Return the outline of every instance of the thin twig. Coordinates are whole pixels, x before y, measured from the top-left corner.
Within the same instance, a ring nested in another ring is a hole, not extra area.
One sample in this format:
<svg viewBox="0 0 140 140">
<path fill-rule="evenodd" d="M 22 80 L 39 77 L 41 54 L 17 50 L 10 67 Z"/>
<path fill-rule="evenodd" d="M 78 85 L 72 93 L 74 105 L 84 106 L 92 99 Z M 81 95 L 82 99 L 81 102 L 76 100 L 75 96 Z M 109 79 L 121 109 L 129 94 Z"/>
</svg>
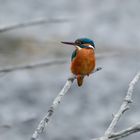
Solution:
<svg viewBox="0 0 140 140">
<path fill-rule="evenodd" d="M 116 133 L 111 134 L 111 136 L 109 138 L 112 140 L 116 140 L 120 139 L 124 137 L 126 137 L 137 132 L 140 132 L 140 123 L 137 123 L 137 124 L 126 129 Z"/>
<path fill-rule="evenodd" d="M 36 63 L 29 64 L 17 66 L 8 67 L 0 69 L 0 73 L 6 73 L 15 71 L 19 70 L 30 69 L 34 68 L 43 67 L 49 66 L 57 64 L 62 64 L 66 63 L 66 61 L 62 59 L 57 59 L 59 60 L 54 60 L 44 61 Z"/>
<path fill-rule="evenodd" d="M 47 60 L 43 61 L 30 64 L 21 65 L 17 66 L 9 66 L 2 68 L 0 68 L 0 73 L 6 73 L 15 71 L 20 70 L 29 69 L 41 67 L 49 66 L 57 64 L 62 64 L 66 63 L 66 59 L 68 58 L 64 58 L 64 59 L 51 60 L 47 61 L 49 60 L 45 61 Z M 100 54 L 98 56 L 97 54 L 97 59 L 106 56 L 103 54 L 104 55 Z M 98 69 L 101 70 L 101 68 L 99 67 L 95 70 L 98 71 Z M 95 72 L 94 70 L 93 74 Z"/>
<path fill-rule="evenodd" d="M 114 116 L 114 117 L 109 126 L 105 132 L 104 136 L 103 137 L 92 139 L 95 140 L 110 140 L 108 139 L 112 140 L 113 134 L 114 129 L 120 118 L 125 111 L 128 110 L 130 102 L 131 104 L 132 102 L 132 96 L 135 84 L 137 83 L 140 78 L 140 72 L 136 74 L 136 75 L 130 83 L 129 86 L 128 90 L 123 102 L 118 111 Z M 128 134 L 123 136 L 123 137 L 131 134 L 133 133 L 126 133 Z M 118 139 L 122 138 L 120 135 Z M 123 131 L 126 132 L 126 130 Z M 115 139 L 117 140 L 117 138 Z M 134 134 L 134 131 L 133 132 Z"/>
<path fill-rule="evenodd" d="M 37 128 L 33 134 L 31 138 L 31 140 L 36 140 L 38 139 L 40 134 L 44 131 L 45 128 L 47 128 L 49 122 L 51 117 L 52 117 L 53 114 L 55 110 L 60 103 L 65 94 L 67 93 L 76 77 L 77 76 L 73 75 L 71 77 L 70 76 L 62 89 L 54 100 L 52 105 L 48 111 L 47 115 L 42 119 Z M 96 72 L 100 70 L 101 70 L 100 66 L 99 68 L 96 68 L 94 72 Z"/>
<path fill-rule="evenodd" d="M 58 59 L 56 60 L 48 60 L 50 61 L 46 60 L 47 61 L 42 61 L 34 63 L 22 65 L 16 66 L 9 66 L 2 68 L 0 68 L 0 73 L 5 73 L 21 70 L 30 69 L 42 67 L 50 66 L 59 64 L 63 64 L 67 62 L 66 61 L 65 59 Z M 98 67 L 93 73 L 98 71 L 102 69 L 101 67 Z"/>
<path fill-rule="evenodd" d="M 39 18 L 37 19 L 36 19 L 28 21 L 24 22 L 26 21 L 19 23 L 18 23 L 11 25 L 5 26 L 0 28 L 0 33 L 1 33 L 11 30 L 25 27 L 30 26 L 42 24 L 49 23 L 55 23 L 66 22 L 69 20 L 64 18 L 63 19 L 61 18 L 53 18 L 49 19 L 43 18 Z"/>
</svg>

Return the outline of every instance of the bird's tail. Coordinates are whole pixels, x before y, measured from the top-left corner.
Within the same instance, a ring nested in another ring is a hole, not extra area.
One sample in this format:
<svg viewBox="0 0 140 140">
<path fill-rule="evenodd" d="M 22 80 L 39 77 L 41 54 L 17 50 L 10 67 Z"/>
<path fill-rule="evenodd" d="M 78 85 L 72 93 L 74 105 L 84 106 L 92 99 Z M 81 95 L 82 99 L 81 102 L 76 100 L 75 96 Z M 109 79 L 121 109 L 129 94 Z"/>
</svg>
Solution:
<svg viewBox="0 0 140 140">
<path fill-rule="evenodd" d="M 77 82 L 78 86 L 82 86 L 84 77 L 85 76 L 77 75 Z"/>
</svg>

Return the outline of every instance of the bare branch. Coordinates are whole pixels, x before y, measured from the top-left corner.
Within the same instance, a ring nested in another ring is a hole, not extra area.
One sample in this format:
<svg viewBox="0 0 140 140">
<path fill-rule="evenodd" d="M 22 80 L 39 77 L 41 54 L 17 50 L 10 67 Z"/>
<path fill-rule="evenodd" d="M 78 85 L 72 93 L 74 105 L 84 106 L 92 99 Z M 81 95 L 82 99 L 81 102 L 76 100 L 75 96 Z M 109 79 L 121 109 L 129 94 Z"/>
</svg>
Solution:
<svg viewBox="0 0 140 140">
<path fill-rule="evenodd" d="M 126 137 L 137 132 L 140 132 L 140 123 L 137 123 L 137 124 L 126 129 L 116 133 L 111 134 L 110 139 L 112 140 L 116 140 L 120 139 L 124 137 Z"/>
<path fill-rule="evenodd" d="M 30 69 L 34 68 L 43 67 L 49 66 L 57 64 L 62 64 L 66 63 L 66 61 L 62 59 L 57 59 L 59 60 L 54 60 L 46 61 L 35 63 L 29 64 L 18 66 L 9 67 L 0 69 L 0 73 L 4 73 L 11 72 L 19 70 Z"/>
<path fill-rule="evenodd" d="M 47 128 L 49 122 L 51 117 L 52 117 L 53 114 L 55 110 L 60 103 L 65 94 L 67 93 L 76 77 L 77 76 L 73 75 L 71 77 L 70 76 L 62 89 L 54 100 L 52 105 L 48 111 L 47 115 L 42 119 L 37 128 L 33 134 L 31 138 L 31 140 L 37 140 L 39 136 L 44 130 L 46 128 Z M 94 72 L 96 72 L 102 69 L 99 67 L 100 68 L 96 68 Z"/>
<path fill-rule="evenodd" d="M 105 133 L 105 137 L 109 137 L 113 131 L 114 129 L 114 128 L 122 115 L 129 107 L 129 104 L 132 103 L 132 96 L 135 84 L 137 83 L 140 77 L 140 72 L 139 72 L 130 83 L 129 86 L 126 96 L 124 99 L 124 100 L 121 106 L 120 107 L 119 111 L 116 113 L 111 123 Z"/>
<path fill-rule="evenodd" d="M 132 102 L 132 96 L 135 84 L 137 83 L 140 78 L 140 72 L 136 74 L 136 75 L 130 83 L 129 86 L 127 93 L 121 106 L 120 107 L 120 108 L 116 114 L 115 114 L 113 119 L 108 128 L 105 132 L 104 136 L 103 137 L 92 139 L 95 140 L 109 140 L 109 139 L 113 140 L 117 139 L 116 140 L 129 135 L 133 133 L 137 132 L 139 131 L 130 131 L 134 129 L 130 128 L 129 128 L 120 132 L 116 133 L 113 133 L 113 131 L 120 118 L 125 111 L 128 110 L 130 102 L 131 104 Z M 115 135 L 120 134 L 119 137 L 115 138 L 115 136 L 113 139 L 113 135 L 117 134 Z M 131 133 L 126 133 L 129 131 Z M 123 136 L 121 137 L 120 135 L 122 134 Z M 140 131 L 139 128 L 138 130 Z"/>
<path fill-rule="evenodd" d="M 94 73 L 99 71 L 103 68 L 100 67 L 97 67 L 93 72 Z"/>
<path fill-rule="evenodd" d="M 0 73 L 5 73 L 21 70 L 30 69 L 42 67 L 50 66 L 55 65 L 62 64 L 66 63 L 66 60 L 64 59 L 59 59 L 55 60 L 43 61 L 35 63 L 34 63 L 23 65 L 15 66 L 11 66 L 3 68 L 0 69 Z M 103 68 L 99 67 L 92 73 L 94 73 L 102 69 Z"/>
<path fill-rule="evenodd" d="M 37 128 L 32 136 L 31 140 L 37 140 L 39 136 L 44 130 L 48 125 L 48 123 L 50 119 L 53 114 L 55 109 L 57 108 L 58 104 L 60 104 L 61 100 L 63 97 L 67 92 L 70 88 L 75 78 L 75 76 L 73 76 L 69 78 L 64 86 L 57 96 L 54 100 L 52 105 L 48 111 L 47 115 L 42 119 Z"/>
<path fill-rule="evenodd" d="M 22 28 L 24 27 L 36 25 L 48 23 L 55 23 L 66 22 L 69 20 L 64 18 L 63 19 L 61 18 L 53 18 L 49 19 L 43 18 L 39 18 L 37 19 L 36 19 L 29 21 L 18 23 L 11 25 L 3 27 L 0 28 L 0 33 L 1 33 L 15 29 Z"/>
</svg>

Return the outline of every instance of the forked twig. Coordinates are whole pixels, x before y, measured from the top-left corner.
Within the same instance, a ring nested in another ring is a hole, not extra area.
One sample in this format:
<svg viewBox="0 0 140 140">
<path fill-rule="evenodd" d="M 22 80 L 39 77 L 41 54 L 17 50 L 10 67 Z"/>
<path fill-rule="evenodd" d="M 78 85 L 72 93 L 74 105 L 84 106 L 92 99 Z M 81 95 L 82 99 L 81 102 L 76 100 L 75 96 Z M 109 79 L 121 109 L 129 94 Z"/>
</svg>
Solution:
<svg viewBox="0 0 140 140">
<path fill-rule="evenodd" d="M 136 75 L 130 83 L 129 86 L 128 90 L 123 102 L 118 111 L 114 116 L 112 121 L 111 122 L 109 126 L 105 132 L 104 136 L 99 138 L 95 138 L 91 140 L 117 140 L 121 138 L 125 137 L 133 133 L 140 131 L 140 129 L 137 129 L 137 131 L 135 131 L 137 127 L 135 127 L 129 128 L 120 132 L 116 133 L 113 132 L 115 127 L 117 124 L 120 118 L 125 111 L 129 109 L 129 104 L 132 103 L 132 96 L 135 84 L 137 83 L 140 78 L 140 72 L 136 74 Z M 139 124 L 137 125 L 139 126 Z M 129 132 L 131 133 L 128 133 Z"/>
<path fill-rule="evenodd" d="M 140 132 L 140 123 L 137 123 L 137 124 L 130 127 L 126 129 L 119 132 L 118 132 L 111 134 L 110 139 L 113 140 L 122 139 L 120 138 L 126 137 L 137 132 Z"/>
</svg>

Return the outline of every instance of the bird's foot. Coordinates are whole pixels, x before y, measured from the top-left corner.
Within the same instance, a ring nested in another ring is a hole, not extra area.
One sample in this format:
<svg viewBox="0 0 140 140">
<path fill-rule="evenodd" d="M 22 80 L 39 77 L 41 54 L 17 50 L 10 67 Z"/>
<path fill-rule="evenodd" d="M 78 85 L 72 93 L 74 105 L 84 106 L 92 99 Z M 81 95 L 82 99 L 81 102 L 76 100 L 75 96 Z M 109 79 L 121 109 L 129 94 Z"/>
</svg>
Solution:
<svg viewBox="0 0 140 140">
<path fill-rule="evenodd" d="M 78 77 L 76 75 L 72 75 L 67 79 L 71 81 L 72 81 Z"/>
</svg>

